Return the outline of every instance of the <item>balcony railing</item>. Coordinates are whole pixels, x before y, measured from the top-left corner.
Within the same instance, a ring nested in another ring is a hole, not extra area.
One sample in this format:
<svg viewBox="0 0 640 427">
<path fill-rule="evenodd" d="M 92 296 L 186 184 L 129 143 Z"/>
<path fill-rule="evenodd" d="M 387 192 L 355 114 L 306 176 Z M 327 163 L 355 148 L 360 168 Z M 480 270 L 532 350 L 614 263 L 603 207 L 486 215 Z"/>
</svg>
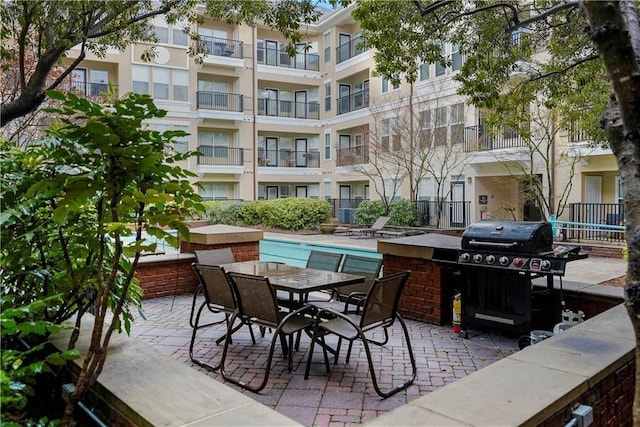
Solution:
<svg viewBox="0 0 640 427">
<path fill-rule="evenodd" d="M 488 132 L 488 129 L 483 126 L 473 126 L 464 128 L 464 150 L 467 152 L 482 151 L 486 151 L 505 148 L 522 147 L 527 146 L 525 139 L 516 131 L 505 127 L 501 132 Z"/>
<path fill-rule="evenodd" d="M 292 57 L 285 51 L 271 48 L 257 48 L 257 62 L 261 64 L 273 66 L 291 68 L 312 71 L 319 71 L 319 55 L 316 53 L 299 53 Z"/>
<path fill-rule="evenodd" d="M 88 98 L 101 96 L 107 94 L 109 91 L 109 83 L 96 83 L 77 81 L 64 81 L 56 88 L 62 91 L 68 91 L 80 96 L 83 96 Z M 110 85 L 117 97 L 118 91 L 118 85 Z"/>
<path fill-rule="evenodd" d="M 320 165 L 320 155 L 319 151 L 312 150 L 310 151 L 300 151 L 284 149 L 278 150 L 270 150 L 258 149 L 258 165 L 268 167 L 299 167 L 318 168 Z"/>
<path fill-rule="evenodd" d="M 336 48 L 337 52 L 337 59 L 336 63 L 338 64 L 369 50 L 369 48 L 365 46 L 363 47 L 358 47 L 361 41 L 361 37 L 357 37 L 349 42 L 340 45 Z"/>
<path fill-rule="evenodd" d="M 243 148 L 234 148 L 223 146 L 218 146 L 202 145 L 198 147 L 198 152 L 202 153 L 202 155 L 198 157 L 198 165 L 229 166 L 243 166 Z"/>
<path fill-rule="evenodd" d="M 344 148 L 338 148 L 337 153 L 336 166 L 347 166 L 359 164 L 365 164 L 369 162 L 368 150 L 368 146 L 364 145 L 363 146 L 359 146 Z"/>
<path fill-rule="evenodd" d="M 354 111 L 369 107 L 369 91 L 362 90 L 351 94 L 346 96 L 340 97 L 337 100 L 337 114 L 343 114 Z"/>
<path fill-rule="evenodd" d="M 258 115 L 265 116 L 269 116 L 306 119 L 319 119 L 319 103 L 315 102 L 298 102 L 259 98 L 258 101 Z"/>
<path fill-rule="evenodd" d="M 197 108 L 202 109 L 224 111 L 239 112 L 243 112 L 243 95 L 238 94 L 217 92 L 203 91 L 197 91 Z"/>
<path fill-rule="evenodd" d="M 240 59 L 243 58 L 243 42 L 235 40 L 214 37 L 206 36 L 200 36 L 199 46 L 206 54 L 210 55 Z"/>
</svg>

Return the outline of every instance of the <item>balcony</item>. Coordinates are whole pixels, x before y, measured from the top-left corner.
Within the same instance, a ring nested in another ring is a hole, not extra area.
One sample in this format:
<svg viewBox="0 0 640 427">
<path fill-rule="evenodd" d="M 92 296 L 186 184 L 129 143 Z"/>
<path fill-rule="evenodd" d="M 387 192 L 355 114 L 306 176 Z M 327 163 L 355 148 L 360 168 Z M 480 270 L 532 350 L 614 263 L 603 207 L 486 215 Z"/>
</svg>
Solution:
<svg viewBox="0 0 640 427">
<path fill-rule="evenodd" d="M 267 167 L 285 167 L 292 168 L 296 167 L 301 168 L 320 168 L 320 155 L 319 151 L 312 150 L 310 151 L 298 151 L 285 149 L 277 150 L 267 150 L 259 149 L 258 154 L 258 166 Z"/>
<path fill-rule="evenodd" d="M 114 91 L 116 98 L 118 95 L 118 85 L 109 85 L 109 83 L 94 83 L 79 81 L 64 81 L 59 85 L 57 89 L 63 91 L 71 92 L 79 96 L 81 96 L 94 101 L 98 98 L 106 95 L 109 93 L 110 87 Z"/>
<path fill-rule="evenodd" d="M 292 57 L 285 51 L 271 48 L 259 48 L 257 50 L 257 60 L 258 64 L 280 67 L 311 71 L 319 71 L 319 55 L 316 53 L 299 53 Z"/>
<path fill-rule="evenodd" d="M 262 98 L 258 98 L 258 115 L 263 116 L 269 116 L 289 118 L 309 119 L 319 120 L 319 103 L 315 102 L 301 102 L 277 100 Z"/>
<path fill-rule="evenodd" d="M 336 63 L 338 64 L 369 50 L 367 46 L 361 47 L 358 46 L 362 41 L 361 37 L 356 37 L 356 38 L 347 43 L 342 44 L 336 48 Z"/>
<path fill-rule="evenodd" d="M 199 166 L 242 166 L 244 158 L 243 149 L 241 148 L 234 148 L 223 146 L 212 146 L 207 145 L 203 146 L 199 146 L 197 151 L 203 154 L 197 157 L 197 162 Z"/>
<path fill-rule="evenodd" d="M 366 164 L 369 162 L 368 151 L 368 146 L 359 146 L 343 148 L 338 148 L 337 153 L 336 166 L 347 166 L 361 164 Z"/>
<path fill-rule="evenodd" d="M 464 151 L 468 152 L 487 151 L 499 149 L 519 147 L 526 147 L 527 143 L 523 137 L 515 130 L 507 128 L 503 128 L 501 132 L 488 132 L 484 126 L 473 126 L 464 128 Z"/>
<path fill-rule="evenodd" d="M 197 108 L 200 109 L 235 112 L 243 112 L 243 95 L 239 94 L 204 91 L 196 91 L 197 99 Z"/>
<path fill-rule="evenodd" d="M 343 114 L 362 109 L 369 107 L 369 92 L 363 90 L 351 94 L 346 96 L 340 97 L 337 100 L 337 115 Z"/>
<path fill-rule="evenodd" d="M 243 42 L 241 41 L 221 38 L 206 36 L 200 36 L 201 40 L 199 42 L 200 49 L 208 55 L 230 58 L 241 59 L 243 58 Z"/>
</svg>

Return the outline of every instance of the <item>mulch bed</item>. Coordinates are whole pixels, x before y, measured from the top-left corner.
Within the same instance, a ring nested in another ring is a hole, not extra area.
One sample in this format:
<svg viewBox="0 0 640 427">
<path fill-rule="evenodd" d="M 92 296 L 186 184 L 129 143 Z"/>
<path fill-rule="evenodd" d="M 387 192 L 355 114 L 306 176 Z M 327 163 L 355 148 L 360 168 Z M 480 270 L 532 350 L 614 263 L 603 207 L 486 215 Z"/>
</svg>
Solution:
<svg viewBox="0 0 640 427">
<path fill-rule="evenodd" d="M 619 277 L 612 279 L 599 283 L 599 284 L 608 286 L 619 287 L 624 287 L 626 282 L 626 275 L 624 275 Z"/>
</svg>

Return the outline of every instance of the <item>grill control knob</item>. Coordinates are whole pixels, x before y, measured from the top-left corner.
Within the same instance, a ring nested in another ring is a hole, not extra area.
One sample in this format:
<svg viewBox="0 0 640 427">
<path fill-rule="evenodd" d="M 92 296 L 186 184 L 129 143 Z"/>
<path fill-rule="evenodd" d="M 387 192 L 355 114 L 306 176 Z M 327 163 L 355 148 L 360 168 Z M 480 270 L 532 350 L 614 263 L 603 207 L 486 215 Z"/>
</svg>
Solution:
<svg viewBox="0 0 640 427">
<path fill-rule="evenodd" d="M 469 262 L 471 259 L 471 255 L 468 253 L 462 253 L 460 256 L 460 261 L 463 262 Z"/>
<path fill-rule="evenodd" d="M 524 261 L 522 258 L 518 257 L 514 259 L 513 262 L 514 267 L 519 268 L 523 267 L 524 263 Z"/>
<path fill-rule="evenodd" d="M 507 266 L 509 263 L 509 258 L 507 256 L 503 256 L 499 258 L 499 263 L 503 266 Z"/>
<path fill-rule="evenodd" d="M 476 263 L 481 263 L 483 259 L 483 255 L 479 254 L 475 254 L 473 257 L 473 261 Z"/>
<path fill-rule="evenodd" d="M 551 261 L 547 260 L 542 260 L 541 265 L 541 269 L 544 270 L 549 270 L 551 267 Z"/>
<path fill-rule="evenodd" d="M 493 255 L 487 255 L 486 258 L 486 263 L 489 264 L 494 264 L 496 260 L 495 256 Z"/>
</svg>

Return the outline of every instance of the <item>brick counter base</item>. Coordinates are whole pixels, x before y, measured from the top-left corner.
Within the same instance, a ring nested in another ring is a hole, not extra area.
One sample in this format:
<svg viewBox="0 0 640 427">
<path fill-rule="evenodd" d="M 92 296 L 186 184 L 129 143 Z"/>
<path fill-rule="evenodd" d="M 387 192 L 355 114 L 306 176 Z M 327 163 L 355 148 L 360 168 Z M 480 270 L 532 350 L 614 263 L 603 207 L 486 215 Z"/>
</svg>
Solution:
<svg viewBox="0 0 640 427">
<path fill-rule="evenodd" d="M 237 243 L 231 244 L 227 243 L 217 244 L 205 244 L 186 242 L 181 242 L 181 246 L 180 249 L 181 253 L 192 253 L 196 250 L 203 250 L 220 248 L 231 247 L 234 257 L 236 262 L 259 260 L 259 242 L 255 242 Z"/>
<path fill-rule="evenodd" d="M 169 260 L 157 262 L 151 262 L 137 265 L 136 276 L 140 281 L 140 285 L 144 291 L 143 299 L 156 298 L 194 292 L 198 284 L 198 280 L 191 266 L 195 259 L 183 259 L 179 260 Z"/>
</svg>

